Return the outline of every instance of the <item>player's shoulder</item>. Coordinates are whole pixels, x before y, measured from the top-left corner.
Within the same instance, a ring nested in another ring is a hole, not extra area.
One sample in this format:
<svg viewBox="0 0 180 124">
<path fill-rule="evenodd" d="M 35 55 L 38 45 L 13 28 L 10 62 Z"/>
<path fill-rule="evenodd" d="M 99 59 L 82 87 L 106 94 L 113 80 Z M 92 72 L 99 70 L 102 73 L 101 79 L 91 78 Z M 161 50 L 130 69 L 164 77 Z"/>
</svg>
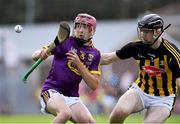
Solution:
<svg viewBox="0 0 180 124">
<path fill-rule="evenodd" d="M 176 45 L 166 39 L 163 39 L 163 46 L 169 51 L 178 52 L 179 54 L 179 50 Z"/>
<path fill-rule="evenodd" d="M 135 44 L 143 44 L 141 40 L 137 39 L 135 40 L 130 42 L 130 43 Z"/>
<path fill-rule="evenodd" d="M 141 40 L 133 40 L 135 41 L 130 41 L 124 46 L 128 47 L 127 46 L 131 47 L 144 46 L 144 45 Z"/>
<path fill-rule="evenodd" d="M 92 48 L 95 53 L 95 54 L 99 56 L 100 54 L 100 50 L 98 49 L 93 45 Z"/>
<path fill-rule="evenodd" d="M 163 42 L 163 47 L 164 47 L 167 54 L 168 55 L 175 59 L 175 61 L 176 59 L 178 63 L 180 60 L 180 53 L 179 55 L 180 52 L 178 48 L 172 43 L 167 40 L 164 39 Z"/>
<path fill-rule="evenodd" d="M 99 51 L 94 44 L 94 41 L 91 40 L 90 43 L 91 41 L 90 47 L 96 51 Z"/>
<path fill-rule="evenodd" d="M 71 40 L 75 41 L 75 39 L 71 36 L 70 36 L 65 40 Z"/>
<path fill-rule="evenodd" d="M 91 41 L 91 43 L 90 47 L 95 54 L 99 56 L 100 55 L 100 51 L 97 47 L 96 49 L 96 46 L 95 46 L 93 41 Z"/>
<path fill-rule="evenodd" d="M 68 41 L 73 41 L 73 37 L 70 36 L 68 37 L 63 41 L 60 43 L 70 42 Z"/>
<path fill-rule="evenodd" d="M 74 37 L 70 36 L 67 38 L 65 38 L 67 39 L 63 41 L 63 44 L 75 44 L 76 43 L 76 39 L 75 41 Z"/>
</svg>

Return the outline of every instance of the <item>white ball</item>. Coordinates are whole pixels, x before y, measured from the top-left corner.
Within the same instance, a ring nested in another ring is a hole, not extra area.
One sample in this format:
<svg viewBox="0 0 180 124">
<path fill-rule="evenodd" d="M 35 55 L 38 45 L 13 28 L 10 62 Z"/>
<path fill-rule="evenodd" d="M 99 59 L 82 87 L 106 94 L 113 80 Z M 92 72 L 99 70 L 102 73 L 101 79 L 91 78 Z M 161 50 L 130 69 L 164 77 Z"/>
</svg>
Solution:
<svg viewBox="0 0 180 124">
<path fill-rule="evenodd" d="M 23 29 L 24 28 L 20 25 L 16 25 L 14 28 L 15 32 L 20 33 Z"/>
</svg>

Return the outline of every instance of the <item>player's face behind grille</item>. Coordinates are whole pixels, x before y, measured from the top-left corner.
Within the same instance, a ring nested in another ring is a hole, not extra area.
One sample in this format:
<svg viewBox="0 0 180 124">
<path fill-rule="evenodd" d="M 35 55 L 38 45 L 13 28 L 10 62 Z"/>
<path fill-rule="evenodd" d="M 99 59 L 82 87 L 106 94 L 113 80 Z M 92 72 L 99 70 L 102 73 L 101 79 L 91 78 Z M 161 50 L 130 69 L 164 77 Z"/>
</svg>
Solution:
<svg viewBox="0 0 180 124">
<path fill-rule="evenodd" d="M 142 28 L 138 28 L 138 36 L 141 41 L 145 44 L 153 44 L 155 37 L 155 32 L 157 32 L 153 29 Z"/>
<path fill-rule="evenodd" d="M 90 25 L 83 23 L 75 23 L 74 29 L 74 33 L 73 31 L 75 37 L 83 40 L 87 40 L 91 38 L 92 36 L 92 29 Z"/>
</svg>

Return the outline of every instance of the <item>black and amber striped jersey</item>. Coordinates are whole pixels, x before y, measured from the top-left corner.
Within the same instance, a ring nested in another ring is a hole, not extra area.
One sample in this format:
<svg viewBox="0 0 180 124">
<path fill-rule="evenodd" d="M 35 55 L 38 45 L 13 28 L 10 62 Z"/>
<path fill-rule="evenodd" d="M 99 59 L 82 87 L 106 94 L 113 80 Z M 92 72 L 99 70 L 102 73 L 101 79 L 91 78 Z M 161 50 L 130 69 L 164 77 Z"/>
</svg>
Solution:
<svg viewBox="0 0 180 124">
<path fill-rule="evenodd" d="M 180 53 L 177 47 L 168 41 L 164 39 L 163 39 L 161 44 L 158 49 L 153 49 L 145 45 L 140 41 L 135 42 L 131 42 L 126 45 L 119 50 L 116 51 L 116 54 L 120 59 L 124 59 L 132 57 L 138 62 L 139 66 L 139 71 L 138 78 L 135 82 L 141 89 L 143 91 L 148 94 L 156 96 L 169 96 L 174 94 L 177 95 L 178 89 L 176 78 L 180 77 Z"/>
</svg>

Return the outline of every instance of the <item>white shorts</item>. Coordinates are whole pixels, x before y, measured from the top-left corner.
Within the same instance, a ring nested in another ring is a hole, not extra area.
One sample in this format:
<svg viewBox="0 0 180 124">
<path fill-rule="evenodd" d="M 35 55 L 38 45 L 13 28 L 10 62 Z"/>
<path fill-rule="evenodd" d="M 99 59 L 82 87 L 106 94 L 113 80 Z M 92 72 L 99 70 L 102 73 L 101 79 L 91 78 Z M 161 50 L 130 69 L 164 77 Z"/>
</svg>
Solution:
<svg viewBox="0 0 180 124">
<path fill-rule="evenodd" d="M 145 108 L 148 108 L 152 106 L 162 106 L 167 107 L 170 111 L 172 110 L 175 99 L 175 95 L 169 96 L 162 96 L 164 97 L 160 96 L 153 96 L 146 93 L 141 90 L 137 84 L 133 83 L 131 87 L 129 88 L 132 89 L 136 90 L 136 91 L 140 98 L 143 104 L 144 109 Z"/>
<path fill-rule="evenodd" d="M 45 95 L 49 97 L 47 99 L 48 99 L 55 95 L 59 95 L 63 97 L 64 97 L 66 105 L 70 106 L 76 103 L 80 103 L 83 104 L 80 98 L 78 97 L 71 97 L 65 96 L 62 94 L 61 94 L 57 91 L 53 89 L 48 89 L 50 90 L 45 91 L 47 95 Z M 49 114 L 46 110 L 46 103 L 47 105 L 46 101 L 47 102 L 46 98 L 42 96 L 40 97 L 41 111 L 43 114 Z"/>
</svg>

